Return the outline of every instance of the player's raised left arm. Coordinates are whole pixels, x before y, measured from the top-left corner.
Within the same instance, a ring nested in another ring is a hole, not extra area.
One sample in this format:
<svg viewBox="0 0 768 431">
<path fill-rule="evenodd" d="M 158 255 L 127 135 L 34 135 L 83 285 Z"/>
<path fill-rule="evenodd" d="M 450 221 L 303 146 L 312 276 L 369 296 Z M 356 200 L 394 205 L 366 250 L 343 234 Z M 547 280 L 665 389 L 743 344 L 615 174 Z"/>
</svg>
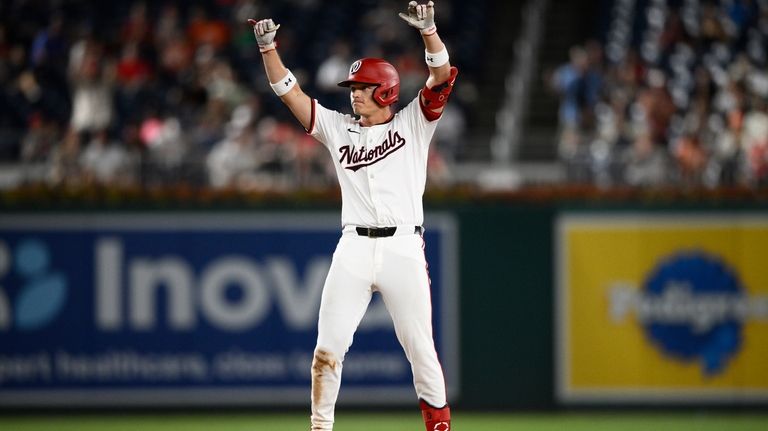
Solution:
<svg viewBox="0 0 768 431">
<path fill-rule="evenodd" d="M 407 13 L 399 13 L 400 17 L 410 25 L 420 31 L 425 47 L 425 58 L 430 74 L 425 87 L 420 96 L 422 105 L 434 114 L 426 116 L 437 118 L 442 111 L 455 81 L 458 71 L 455 67 L 451 67 L 448 51 L 438 34 L 435 22 L 435 10 L 433 1 L 423 4 L 419 4 L 415 1 L 411 1 L 408 6 Z"/>
</svg>

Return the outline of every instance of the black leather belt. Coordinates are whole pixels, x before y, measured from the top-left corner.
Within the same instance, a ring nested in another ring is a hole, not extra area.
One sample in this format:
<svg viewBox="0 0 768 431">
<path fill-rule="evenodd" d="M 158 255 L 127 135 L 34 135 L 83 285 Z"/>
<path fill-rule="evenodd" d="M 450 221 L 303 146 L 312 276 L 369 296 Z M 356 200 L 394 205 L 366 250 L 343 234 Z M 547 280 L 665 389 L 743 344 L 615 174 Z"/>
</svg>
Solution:
<svg viewBox="0 0 768 431">
<path fill-rule="evenodd" d="M 397 227 L 382 227 L 376 228 L 360 227 L 356 227 L 357 234 L 361 236 L 365 236 L 370 238 L 389 237 L 394 235 L 397 230 Z M 423 230 L 423 226 L 414 226 L 414 234 L 422 234 Z"/>
</svg>

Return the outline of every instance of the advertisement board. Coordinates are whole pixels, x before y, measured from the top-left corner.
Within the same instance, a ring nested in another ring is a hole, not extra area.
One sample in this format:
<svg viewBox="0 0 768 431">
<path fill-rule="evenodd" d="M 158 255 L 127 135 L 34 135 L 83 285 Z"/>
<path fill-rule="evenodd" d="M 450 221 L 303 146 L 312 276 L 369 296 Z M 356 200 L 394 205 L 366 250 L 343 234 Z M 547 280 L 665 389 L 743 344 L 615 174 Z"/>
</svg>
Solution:
<svg viewBox="0 0 768 431">
<path fill-rule="evenodd" d="M 556 343 L 556 394 L 560 402 L 638 403 L 695 402 L 731 403 L 768 401 L 768 229 L 768 214 L 590 214 L 563 214 L 557 221 L 556 264 L 557 286 L 555 311 L 557 332 Z"/>
<path fill-rule="evenodd" d="M 338 213 L 236 213 L 0 214 L 0 406 L 41 406 L 274 405 L 309 404 L 310 366 L 317 333 L 316 322 L 322 288 L 341 229 Z M 345 361 L 340 403 L 412 404 L 416 401 L 410 367 L 395 336 L 391 320 L 381 299 L 375 295 Z M 451 398 L 458 390 L 456 282 L 456 223 L 446 214 L 427 214 L 424 237 L 431 281 L 436 345 L 446 372 Z"/>
</svg>

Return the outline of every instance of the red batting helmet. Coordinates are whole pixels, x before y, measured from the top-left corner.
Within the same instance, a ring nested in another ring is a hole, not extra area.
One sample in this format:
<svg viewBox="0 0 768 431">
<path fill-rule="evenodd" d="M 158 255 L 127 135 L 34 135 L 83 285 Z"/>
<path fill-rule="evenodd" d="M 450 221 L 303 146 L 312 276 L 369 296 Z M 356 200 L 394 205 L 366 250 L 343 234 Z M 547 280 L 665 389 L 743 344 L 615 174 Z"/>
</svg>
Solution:
<svg viewBox="0 0 768 431">
<path fill-rule="evenodd" d="M 376 102 L 383 106 L 388 106 L 398 101 L 400 82 L 399 75 L 394 66 L 384 60 L 377 58 L 364 58 L 356 61 L 351 65 L 348 78 L 337 84 L 342 87 L 348 87 L 353 83 L 357 83 L 372 84 L 377 86 L 373 93 L 373 97 Z"/>
</svg>

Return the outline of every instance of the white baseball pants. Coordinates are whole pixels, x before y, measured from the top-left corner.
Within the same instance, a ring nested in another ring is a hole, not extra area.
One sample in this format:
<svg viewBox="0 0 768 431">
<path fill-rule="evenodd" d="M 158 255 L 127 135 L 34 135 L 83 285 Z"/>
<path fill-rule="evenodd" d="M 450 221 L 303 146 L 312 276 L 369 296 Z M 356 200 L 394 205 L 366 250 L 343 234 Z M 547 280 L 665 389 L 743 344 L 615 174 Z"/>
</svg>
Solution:
<svg viewBox="0 0 768 431">
<path fill-rule="evenodd" d="M 445 382 L 432 337 L 430 288 L 423 239 L 411 226 L 399 227 L 394 236 L 379 238 L 360 237 L 352 227 L 346 227 L 334 253 L 322 295 L 318 325 L 318 336 L 312 368 L 312 430 L 332 430 L 335 405 L 341 382 L 343 359 L 352 343 L 353 336 L 375 292 L 379 292 L 393 321 L 397 337 L 411 365 L 417 397 L 434 406 L 446 405 Z"/>
</svg>

